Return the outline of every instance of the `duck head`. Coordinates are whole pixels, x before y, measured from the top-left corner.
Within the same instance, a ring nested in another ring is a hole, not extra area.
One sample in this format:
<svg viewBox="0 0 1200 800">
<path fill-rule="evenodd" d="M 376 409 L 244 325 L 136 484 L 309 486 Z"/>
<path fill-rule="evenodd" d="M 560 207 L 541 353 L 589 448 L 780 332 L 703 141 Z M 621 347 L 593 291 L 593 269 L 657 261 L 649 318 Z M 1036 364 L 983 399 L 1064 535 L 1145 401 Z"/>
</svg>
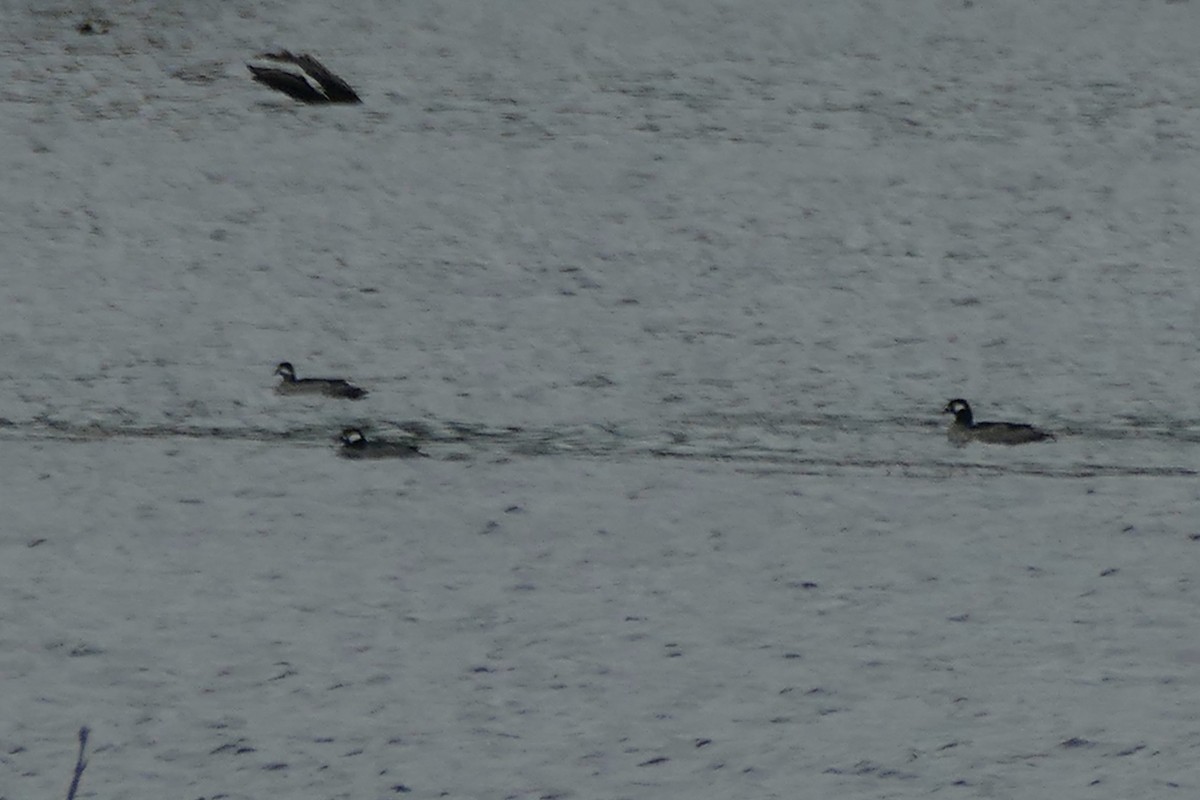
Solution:
<svg viewBox="0 0 1200 800">
<path fill-rule="evenodd" d="M 955 415 L 956 421 L 968 427 L 972 426 L 973 420 L 973 414 L 969 404 L 965 399 L 957 398 L 949 401 L 943 410 L 943 413 L 950 413 Z"/>
<path fill-rule="evenodd" d="M 362 432 L 356 428 L 348 428 L 343 430 L 341 437 L 342 445 L 348 448 L 362 448 L 366 446 L 367 442 L 366 438 Z"/>
</svg>

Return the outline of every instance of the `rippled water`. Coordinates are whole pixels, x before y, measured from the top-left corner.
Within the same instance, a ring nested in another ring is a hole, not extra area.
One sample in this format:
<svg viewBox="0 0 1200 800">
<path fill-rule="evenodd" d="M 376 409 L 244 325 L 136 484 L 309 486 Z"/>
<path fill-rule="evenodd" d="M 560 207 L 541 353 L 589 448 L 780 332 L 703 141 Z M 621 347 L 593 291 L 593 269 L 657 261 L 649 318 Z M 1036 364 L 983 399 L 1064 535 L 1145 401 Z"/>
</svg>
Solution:
<svg viewBox="0 0 1200 800">
<path fill-rule="evenodd" d="M 343 373 L 375 389 L 365 416 L 382 420 L 448 418 L 486 426 L 608 425 L 667 429 L 677 420 L 735 415 L 830 419 L 835 429 L 873 426 L 876 419 L 934 420 L 948 397 L 968 396 L 982 418 L 1023 418 L 1083 432 L 1122 427 L 1125 419 L 1195 437 L 1200 414 L 1192 363 L 1197 339 L 1195 121 L 1172 26 L 1154 27 L 1153 48 L 1105 52 L 1106 31 L 1053 17 L 1031 32 L 997 9 L 955 9 L 931 31 L 898 14 L 889 28 L 846 25 L 858 12 L 776 5 L 762 13 L 792 23 L 753 29 L 756 46 L 687 57 L 688 48 L 658 53 L 651 41 L 704 41 L 716 19 L 700 13 L 684 26 L 663 7 L 636 11 L 639 35 L 607 36 L 631 21 L 612 10 L 542 4 L 539 25 L 474 29 L 471 3 L 399 11 L 383 26 L 410 46 L 340 50 L 332 30 L 325 58 L 363 88 L 363 109 L 302 108 L 248 81 L 240 62 L 279 5 L 242 9 L 238 35 L 220 46 L 193 38 L 180 17 L 145 7 L 105 36 L 68 38 L 55 15 L 24 17 L 8 36 L 6 147 L 0 158 L 11 183 L 0 217 L 6 252 L 0 368 L 7 394 L 2 415 L 18 424 L 45 418 L 70 425 L 288 428 L 310 424 L 270 397 L 270 368 L 287 358 L 303 373 Z M 379 23 L 360 8 L 346 23 L 374 29 Z"/>
<path fill-rule="evenodd" d="M 167 4 L 138 0 L 112 7 L 109 33 L 84 37 L 72 6 L 13 8 L 0 33 L 0 242 L 0 462 L 5 470 L 0 669 L 12 707 L 0 721 L 0 774 L 20 775 L 27 797 L 62 791 L 77 726 L 92 723 L 100 751 L 82 785 L 99 795 L 394 797 L 797 796 L 991 795 L 1128 796 L 1194 789 L 1194 553 L 1200 423 L 1197 383 L 1200 132 L 1194 10 L 1189 3 L 823 2 L 708 3 L 248 2 Z M 303 108 L 249 81 L 244 60 L 276 46 L 312 50 L 363 94 L 362 108 Z M 1030 422 L 1058 433 L 1058 442 L 1015 448 L 949 445 L 941 409 L 950 397 L 970 398 L 979 418 Z M 345 426 L 418 440 L 431 459 L 350 464 L 333 456 Z M 271 370 L 286 359 L 303 375 L 342 375 L 372 392 L 359 403 L 277 397 Z"/>
<path fill-rule="evenodd" d="M 908 477 L 935 478 L 961 473 L 1042 475 L 1047 477 L 1136 476 L 1195 476 L 1194 449 L 1200 441 L 1195 433 L 1147 425 L 1057 431 L 1058 441 L 1014 448 L 977 445 L 953 448 L 934 425 L 919 419 L 864 420 L 755 414 L 692 416 L 657 430 L 611 424 L 570 425 L 542 428 L 485 425 L 431 420 L 394 421 L 375 419 L 345 423 L 369 425 L 372 439 L 398 434 L 437 458 L 456 460 L 566 456 L 617 459 L 659 458 L 730 463 L 747 470 L 773 470 L 829 475 L 858 471 L 872 471 Z M 0 429 L 0 437 L 15 441 L 59 440 L 84 442 L 141 438 L 235 440 L 259 441 L 284 447 L 327 446 L 338 437 L 325 424 L 285 428 L 150 426 L 65 423 L 41 420 L 22 425 L 9 423 Z"/>
</svg>

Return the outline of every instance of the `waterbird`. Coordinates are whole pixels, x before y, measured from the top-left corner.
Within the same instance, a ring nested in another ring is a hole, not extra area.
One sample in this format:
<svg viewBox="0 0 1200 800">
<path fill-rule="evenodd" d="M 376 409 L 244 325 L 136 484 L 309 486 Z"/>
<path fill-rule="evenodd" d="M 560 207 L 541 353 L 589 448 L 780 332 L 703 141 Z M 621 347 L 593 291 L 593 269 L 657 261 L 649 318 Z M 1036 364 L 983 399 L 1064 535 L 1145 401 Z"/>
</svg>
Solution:
<svg viewBox="0 0 1200 800">
<path fill-rule="evenodd" d="M 942 412 L 954 414 L 955 419 L 948 429 L 948 437 L 952 443 L 962 446 L 972 441 L 995 444 L 1015 445 L 1055 439 L 1053 434 L 1028 424 L 1008 422 L 974 422 L 972 409 L 966 399 L 956 398 L 948 402 Z"/>
<path fill-rule="evenodd" d="M 254 80 L 300 101 L 311 104 L 356 104 L 362 102 L 360 97 L 348 83 L 327 69 L 319 60 L 308 54 L 294 54 L 286 50 L 261 54 L 258 58 L 272 62 L 273 66 L 246 64 Z"/>
<path fill-rule="evenodd" d="M 278 364 L 274 374 L 280 376 L 282 380 L 276 387 L 277 393 L 286 395 L 303 394 L 317 394 L 332 397 L 359 399 L 366 395 L 367 391 L 350 383 L 344 379 L 336 378 L 297 378 L 292 363 L 284 361 Z"/>
<path fill-rule="evenodd" d="M 354 428 L 346 428 L 341 435 L 341 447 L 338 454 L 342 457 L 352 459 L 374 459 L 405 458 L 417 456 L 425 457 L 425 453 L 421 452 L 415 442 L 385 441 L 381 440 L 377 441 L 368 440 L 360 429 Z"/>
</svg>

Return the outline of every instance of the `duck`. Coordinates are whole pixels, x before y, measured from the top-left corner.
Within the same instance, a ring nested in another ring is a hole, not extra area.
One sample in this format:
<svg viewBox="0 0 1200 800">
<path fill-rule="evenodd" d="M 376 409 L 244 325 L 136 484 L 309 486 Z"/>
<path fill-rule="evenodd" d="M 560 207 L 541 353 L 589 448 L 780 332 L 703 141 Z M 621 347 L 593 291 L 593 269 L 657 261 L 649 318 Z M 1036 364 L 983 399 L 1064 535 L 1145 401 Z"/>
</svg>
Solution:
<svg viewBox="0 0 1200 800">
<path fill-rule="evenodd" d="M 356 400 L 365 396 L 368 391 L 339 378 L 311 378 L 297 379 L 292 363 L 284 361 L 278 364 L 274 373 L 283 379 L 276 387 L 276 392 L 284 395 L 301 394 L 315 394 Z"/>
<path fill-rule="evenodd" d="M 341 444 L 339 455 L 344 458 L 353 459 L 378 459 L 420 457 L 428 457 L 426 453 L 421 452 L 415 442 L 385 441 L 369 441 L 359 428 L 346 428 L 342 433 L 340 438 Z"/>
<path fill-rule="evenodd" d="M 942 413 L 952 413 L 956 417 L 948 430 L 948 437 L 953 444 L 962 446 L 972 441 L 994 444 L 1016 445 L 1056 439 L 1054 434 L 1024 423 L 1001 422 L 974 422 L 972 408 L 965 399 L 957 398 L 948 402 Z"/>
<path fill-rule="evenodd" d="M 316 58 L 308 54 L 294 54 L 286 50 L 261 54 L 258 58 L 280 64 L 284 64 L 295 69 L 246 64 L 255 81 L 285 94 L 299 101 L 311 104 L 357 104 L 363 101 L 349 84 L 331 72 Z"/>
</svg>

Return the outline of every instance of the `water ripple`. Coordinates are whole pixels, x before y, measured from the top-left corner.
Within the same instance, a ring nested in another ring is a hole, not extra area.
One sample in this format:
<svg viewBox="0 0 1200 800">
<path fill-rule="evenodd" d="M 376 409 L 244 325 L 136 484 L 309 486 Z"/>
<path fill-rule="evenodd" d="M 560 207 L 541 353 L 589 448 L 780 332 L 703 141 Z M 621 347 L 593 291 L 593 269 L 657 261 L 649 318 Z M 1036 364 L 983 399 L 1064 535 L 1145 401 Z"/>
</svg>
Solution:
<svg viewBox="0 0 1200 800">
<path fill-rule="evenodd" d="M 1123 426 L 1084 424 L 1058 427 L 1059 443 L 1019 448 L 949 447 L 941 433 L 942 423 L 922 418 L 898 417 L 872 419 L 841 416 L 766 414 L 692 415 L 652 428 L 610 423 L 597 423 L 541 427 L 494 425 L 440 420 L 375 421 L 369 428 L 374 437 L 409 437 L 435 458 L 451 460 L 563 457 L 627 459 L 655 458 L 704 463 L 727 463 L 745 471 L 827 475 L 867 472 L 925 478 L 971 474 L 983 476 L 1009 474 L 1065 478 L 1116 476 L 1183 477 L 1200 474 L 1191 460 L 1180 459 L 1200 437 L 1196 422 L 1164 421 L 1129 423 Z M 251 425 L 139 424 L 67 421 L 42 418 L 23 422 L 0 419 L 0 440 L 80 442 L 150 439 L 196 439 L 274 443 L 284 446 L 333 446 L 339 432 L 322 423 L 277 428 Z"/>
</svg>

